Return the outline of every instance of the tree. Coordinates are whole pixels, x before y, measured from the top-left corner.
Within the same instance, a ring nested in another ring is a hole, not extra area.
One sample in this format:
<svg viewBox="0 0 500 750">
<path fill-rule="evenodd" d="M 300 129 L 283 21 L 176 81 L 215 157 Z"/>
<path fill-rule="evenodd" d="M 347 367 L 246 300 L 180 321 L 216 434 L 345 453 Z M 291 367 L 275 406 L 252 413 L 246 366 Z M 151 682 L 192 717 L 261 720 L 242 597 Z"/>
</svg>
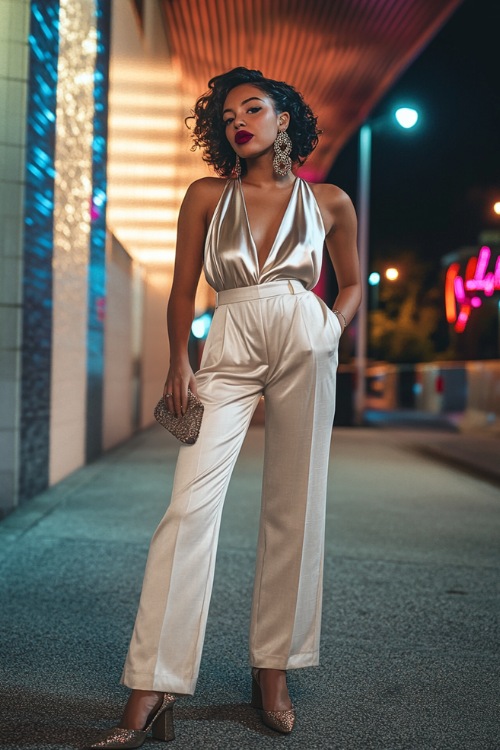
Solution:
<svg viewBox="0 0 500 750">
<path fill-rule="evenodd" d="M 436 352 L 433 336 L 442 316 L 441 304 L 436 272 L 427 264 L 422 263 L 411 251 L 399 255 L 394 264 L 399 269 L 399 276 L 396 281 L 390 282 L 383 279 L 380 285 L 380 302 L 369 316 L 369 353 L 372 358 L 398 363 L 413 363 L 432 360 L 435 356 Z M 385 263 L 384 268 L 391 264 Z"/>
</svg>

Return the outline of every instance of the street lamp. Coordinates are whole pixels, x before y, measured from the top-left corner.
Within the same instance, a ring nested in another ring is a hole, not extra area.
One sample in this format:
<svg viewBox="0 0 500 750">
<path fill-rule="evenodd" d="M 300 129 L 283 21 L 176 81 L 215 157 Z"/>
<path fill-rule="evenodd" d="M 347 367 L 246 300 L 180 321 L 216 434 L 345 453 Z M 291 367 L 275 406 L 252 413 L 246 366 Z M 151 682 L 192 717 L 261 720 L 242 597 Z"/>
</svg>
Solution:
<svg viewBox="0 0 500 750">
<path fill-rule="evenodd" d="M 379 272 L 371 272 L 368 278 L 368 283 L 372 290 L 372 295 L 373 299 L 372 304 L 372 309 L 377 311 L 379 302 L 379 286 L 381 278 Z M 369 306 L 369 300 L 368 303 Z"/>
<path fill-rule="evenodd" d="M 399 125 L 405 129 L 409 129 L 413 128 L 416 124 L 418 120 L 418 112 L 414 108 L 404 107 L 400 107 L 395 112 L 395 117 Z"/>
<path fill-rule="evenodd" d="M 355 421 L 358 425 L 362 424 L 365 401 L 365 381 L 366 375 L 367 341 L 368 289 L 367 288 L 369 249 L 369 224 L 372 137 L 373 125 L 387 118 L 383 117 L 366 123 L 361 126 L 359 134 L 359 161 L 357 197 L 358 201 L 358 241 L 360 268 L 362 287 L 362 300 L 357 316 L 356 344 L 355 349 L 356 373 L 356 382 L 354 403 Z M 395 121 L 405 129 L 411 129 L 416 125 L 419 116 L 416 109 L 408 107 L 401 107 L 394 111 Z"/>
<path fill-rule="evenodd" d="M 369 274 L 368 279 L 368 284 L 371 288 L 372 292 L 372 301 L 371 310 L 378 310 L 379 304 L 379 289 L 381 280 L 381 276 L 379 272 L 374 271 Z M 399 270 L 393 267 L 391 267 L 386 269 L 384 276 L 389 281 L 396 281 L 399 277 Z M 368 299 L 368 308 L 370 308 L 369 301 Z"/>
<path fill-rule="evenodd" d="M 390 281 L 394 281 L 398 279 L 399 275 L 399 273 L 398 269 L 397 269 L 393 267 L 386 269 L 385 274 L 386 279 Z"/>
</svg>

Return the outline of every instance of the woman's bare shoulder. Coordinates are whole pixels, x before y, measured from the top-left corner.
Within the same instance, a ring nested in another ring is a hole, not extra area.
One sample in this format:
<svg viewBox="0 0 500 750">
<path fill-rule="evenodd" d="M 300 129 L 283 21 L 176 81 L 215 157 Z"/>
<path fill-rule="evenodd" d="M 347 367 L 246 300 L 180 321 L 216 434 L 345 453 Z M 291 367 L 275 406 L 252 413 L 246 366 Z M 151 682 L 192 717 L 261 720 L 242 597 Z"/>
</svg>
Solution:
<svg viewBox="0 0 500 750">
<path fill-rule="evenodd" d="M 335 185 L 327 183 L 319 184 L 309 184 L 312 190 L 322 214 L 327 234 L 335 228 L 343 218 L 348 216 L 354 213 L 354 208 L 351 199 L 347 193 L 339 187 Z"/>
<path fill-rule="evenodd" d="M 196 205 L 198 211 L 207 216 L 212 215 L 226 185 L 230 178 L 225 178 L 211 177 L 207 176 L 196 180 L 190 184 L 185 195 L 184 202 L 188 205 Z"/>
<path fill-rule="evenodd" d="M 334 208 L 346 203 L 351 204 L 352 202 L 348 194 L 338 186 L 328 183 L 308 183 L 314 194 L 319 204 L 323 204 L 327 207 Z"/>
<path fill-rule="evenodd" d="M 189 185 L 186 195 L 192 196 L 201 199 L 212 200 L 214 195 L 221 195 L 225 186 L 230 178 L 223 178 L 207 176 L 196 180 Z"/>
</svg>

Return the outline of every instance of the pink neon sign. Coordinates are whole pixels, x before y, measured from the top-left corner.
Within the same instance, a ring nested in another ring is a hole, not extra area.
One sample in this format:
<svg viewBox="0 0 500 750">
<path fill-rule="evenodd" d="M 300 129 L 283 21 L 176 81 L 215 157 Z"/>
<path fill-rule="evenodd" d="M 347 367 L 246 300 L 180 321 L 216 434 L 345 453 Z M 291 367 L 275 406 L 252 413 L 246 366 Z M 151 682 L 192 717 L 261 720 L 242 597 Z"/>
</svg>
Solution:
<svg viewBox="0 0 500 750">
<path fill-rule="evenodd" d="M 464 331 L 472 309 L 481 307 L 483 301 L 477 293 L 481 293 L 487 297 L 491 297 L 495 291 L 500 290 L 500 256 L 496 258 L 495 271 L 487 272 L 491 256 L 491 249 L 484 245 L 480 250 L 477 258 L 473 257 L 468 262 L 464 276 L 459 275 L 459 263 L 454 263 L 447 269 L 445 285 L 445 295 L 446 313 L 448 322 L 453 324 L 457 332 Z"/>
</svg>

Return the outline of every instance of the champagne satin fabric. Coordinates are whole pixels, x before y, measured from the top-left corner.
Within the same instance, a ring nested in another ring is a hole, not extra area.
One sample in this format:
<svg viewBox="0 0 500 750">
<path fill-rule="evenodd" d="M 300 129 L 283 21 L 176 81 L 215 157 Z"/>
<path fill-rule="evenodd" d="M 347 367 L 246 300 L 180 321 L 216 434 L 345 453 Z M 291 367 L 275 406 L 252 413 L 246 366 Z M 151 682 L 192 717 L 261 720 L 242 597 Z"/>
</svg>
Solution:
<svg viewBox="0 0 500 750">
<path fill-rule="evenodd" d="M 240 178 L 228 180 L 210 223 L 205 244 L 204 270 L 207 281 L 217 291 L 291 278 L 301 281 L 304 287 L 310 291 L 318 282 L 321 269 L 325 231 L 320 211 L 312 190 L 306 182 L 297 176 L 290 200 L 272 247 L 260 273 L 256 247 L 251 234 L 241 182 Z"/>
<path fill-rule="evenodd" d="M 193 694 L 197 684 L 214 574 L 220 522 L 229 481 L 242 444 L 262 393 L 265 398 L 265 447 L 261 514 L 249 638 L 250 665 L 284 670 L 318 665 L 321 616 L 324 530 L 328 464 L 335 400 L 335 380 L 340 323 L 322 300 L 295 280 L 274 282 L 221 292 L 199 369 L 195 374 L 198 393 L 205 407 L 199 437 L 194 446 L 180 446 L 170 505 L 151 542 L 138 615 L 121 682 L 131 688 Z"/>
<path fill-rule="evenodd" d="M 192 694 L 196 689 L 213 581 L 221 514 L 232 471 L 260 396 L 265 396 L 265 448 L 261 514 L 249 638 L 250 665 L 284 670 L 318 665 L 321 615 L 325 508 L 329 452 L 335 403 L 335 386 L 340 323 L 325 303 L 310 290 L 319 278 L 325 233 L 318 206 L 308 184 L 297 178 L 276 239 L 260 274 L 239 179 L 227 182 L 208 231 L 205 254 L 206 279 L 218 292 L 217 306 L 196 377 L 198 394 L 205 408 L 197 444 L 180 448 L 170 504 L 152 539 L 137 618 L 121 681 L 130 688 Z"/>
</svg>

